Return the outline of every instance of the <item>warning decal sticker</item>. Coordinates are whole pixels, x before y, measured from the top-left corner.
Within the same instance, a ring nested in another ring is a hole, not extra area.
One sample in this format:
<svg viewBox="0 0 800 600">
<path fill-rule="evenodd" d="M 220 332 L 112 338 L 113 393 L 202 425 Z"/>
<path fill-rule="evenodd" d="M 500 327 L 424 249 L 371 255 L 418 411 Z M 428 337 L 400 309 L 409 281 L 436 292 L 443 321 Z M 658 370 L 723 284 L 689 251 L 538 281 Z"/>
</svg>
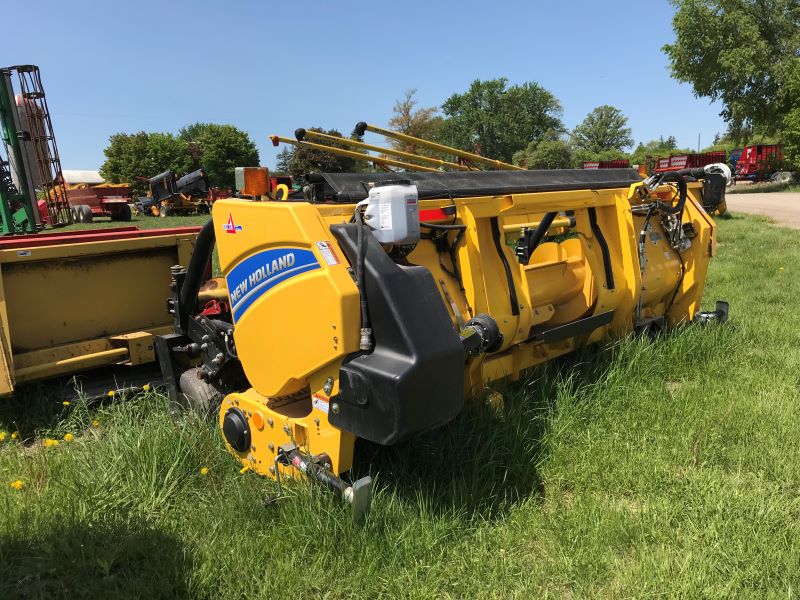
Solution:
<svg viewBox="0 0 800 600">
<path fill-rule="evenodd" d="M 316 244 L 318 248 L 324 259 L 328 265 L 334 265 L 341 264 L 341 261 L 338 256 L 331 242 L 326 240 L 324 241 L 317 241 Z"/>
</svg>

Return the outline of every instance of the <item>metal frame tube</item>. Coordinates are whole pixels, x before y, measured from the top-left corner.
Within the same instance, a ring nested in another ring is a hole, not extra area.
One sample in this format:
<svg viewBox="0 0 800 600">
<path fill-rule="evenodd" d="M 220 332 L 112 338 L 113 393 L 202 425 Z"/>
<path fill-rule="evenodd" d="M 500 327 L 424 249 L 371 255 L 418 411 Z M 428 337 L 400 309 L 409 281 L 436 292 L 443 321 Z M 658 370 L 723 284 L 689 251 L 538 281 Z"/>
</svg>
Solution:
<svg viewBox="0 0 800 600">
<path fill-rule="evenodd" d="M 300 147 L 304 147 L 349 157 L 355 159 L 373 163 L 379 165 L 393 166 L 411 171 L 439 172 L 436 168 L 422 166 L 395 160 L 376 157 L 371 155 L 310 142 L 299 141 L 275 135 L 268 136 L 273 145 L 277 147 L 279 143 L 286 143 Z"/>
<path fill-rule="evenodd" d="M 381 152 L 387 154 L 434 165 L 441 167 L 447 167 L 458 170 L 470 171 L 470 167 L 456 163 L 450 162 L 435 158 L 417 155 L 389 148 L 385 148 L 346 138 L 342 138 L 310 130 L 303 129 L 299 129 L 294 133 L 298 141 L 304 141 L 303 137 L 310 137 L 330 142 L 336 142 L 370 151 Z"/>
<path fill-rule="evenodd" d="M 474 163 L 481 163 L 495 168 L 501 170 L 526 170 L 526 169 L 507 163 L 478 155 L 444 145 L 414 137 L 409 135 L 368 124 L 364 122 L 359 122 L 356 126 L 356 131 L 360 134 L 366 131 L 370 131 L 377 134 L 409 143 L 409 144 L 421 146 L 440 153 L 453 155 Z"/>
</svg>

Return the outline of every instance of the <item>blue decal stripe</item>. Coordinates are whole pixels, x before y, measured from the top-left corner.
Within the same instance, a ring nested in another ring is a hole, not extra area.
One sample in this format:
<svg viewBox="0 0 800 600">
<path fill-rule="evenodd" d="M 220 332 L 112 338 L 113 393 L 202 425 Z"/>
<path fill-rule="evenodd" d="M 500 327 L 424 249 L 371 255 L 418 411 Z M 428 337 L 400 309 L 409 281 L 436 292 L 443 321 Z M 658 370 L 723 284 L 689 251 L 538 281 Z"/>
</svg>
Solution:
<svg viewBox="0 0 800 600">
<path fill-rule="evenodd" d="M 259 298 L 271 288 L 291 278 L 303 273 L 319 269 L 320 265 L 313 253 L 309 249 L 284 247 L 266 250 L 249 257 L 234 267 L 226 277 L 233 316 L 235 321 Z"/>
<path fill-rule="evenodd" d="M 257 293 L 251 295 L 246 299 L 241 300 L 237 306 L 233 311 L 234 320 L 238 320 L 243 313 L 259 298 L 268 290 L 280 283 L 302 273 L 312 271 L 320 268 L 320 264 L 308 264 L 282 273 L 260 284 L 255 290 Z"/>
</svg>

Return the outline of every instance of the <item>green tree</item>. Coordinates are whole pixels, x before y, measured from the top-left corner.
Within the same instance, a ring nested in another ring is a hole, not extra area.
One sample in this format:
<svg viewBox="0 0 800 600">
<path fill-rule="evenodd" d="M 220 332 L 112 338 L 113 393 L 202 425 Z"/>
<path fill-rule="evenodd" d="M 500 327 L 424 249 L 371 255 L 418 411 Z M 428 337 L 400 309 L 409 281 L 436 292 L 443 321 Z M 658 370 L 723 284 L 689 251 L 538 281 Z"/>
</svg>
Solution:
<svg viewBox="0 0 800 600">
<path fill-rule="evenodd" d="M 466 93 L 453 95 L 444 102 L 442 109 L 445 117 L 440 126 L 437 135 L 439 142 L 495 159 L 511 161 L 515 152 L 525 149 L 531 142 L 541 140 L 548 131 L 563 131 L 563 124 L 561 120 L 562 108 L 556 97 L 537 83 L 531 82 L 508 87 L 505 77 L 487 81 L 475 80 Z"/>
<path fill-rule="evenodd" d="M 631 129 L 627 127 L 627 119 L 618 108 L 607 105 L 603 105 L 594 109 L 572 132 L 572 142 L 576 148 L 594 153 L 601 153 L 605 151 L 619 152 L 633 144 L 633 140 L 631 136 Z"/>
<path fill-rule="evenodd" d="M 796 0 L 672 0 L 677 10 L 672 22 L 677 39 L 663 48 L 670 60 L 673 78 L 690 83 L 696 96 L 709 98 L 723 104 L 722 115 L 729 127 L 729 137 L 733 145 L 783 140 L 787 158 L 796 168 L 800 166 L 800 117 L 797 113 L 800 99 L 800 4 Z"/>
<path fill-rule="evenodd" d="M 288 146 L 283 146 L 283 147 L 276 157 L 276 163 L 275 174 L 288 175 L 290 163 L 293 156 L 293 150 Z"/>
<path fill-rule="evenodd" d="M 143 131 L 132 134 L 118 133 L 110 136 L 108 145 L 104 151 L 106 159 L 100 169 L 101 175 L 108 181 L 114 183 L 130 183 L 135 196 L 145 195 L 148 191 L 148 183 L 137 179 L 141 177 L 149 178 L 167 170 L 172 170 L 181 175 L 192 167 L 192 158 L 186 143 L 167 133 L 148 133 Z"/>
<path fill-rule="evenodd" d="M 198 122 L 184 127 L 179 132 L 179 136 L 185 143 L 193 145 L 197 148 L 199 163 L 205 170 L 212 185 L 223 187 L 234 187 L 234 171 L 235 167 L 259 166 L 259 156 L 255 144 L 247 133 L 231 125 Z"/>
<path fill-rule="evenodd" d="M 438 115 L 439 107 L 415 108 L 418 103 L 414 98 L 417 89 L 409 89 L 404 92 L 404 97 L 396 102 L 393 109 L 393 115 L 388 124 L 390 129 L 394 131 L 426 140 L 433 140 L 437 138 L 438 131 L 442 123 L 442 117 Z M 390 145 L 395 149 L 414 154 L 429 155 L 428 151 L 423 148 L 398 140 L 390 139 Z"/>
<path fill-rule="evenodd" d="M 672 154 L 676 154 L 686 152 L 693 152 L 690 150 L 682 149 L 678 149 L 676 139 L 671 135 L 665 140 L 663 136 L 658 139 L 643 143 L 639 143 L 631 154 L 629 159 L 632 165 L 640 165 L 644 164 L 647 156 L 656 157 L 666 157 Z"/>
<path fill-rule="evenodd" d="M 722 115 L 735 133 L 748 126 L 760 126 L 768 133 L 780 130 L 784 118 L 797 103 L 798 98 L 788 82 L 797 62 L 797 50 L 800 45 L 800 4 L 795 0 L 672 0 L 677 10 L 672 22 L 677 39 L 663 48 L 669 58 L 673 76 L 680 81 L 690 83 L 696 96 L 708 97 L 723 104 Z"/>
<path fill-rule="evenodd" d="M 525 150 L 517 151 L 514 155 L 514 164 L 524 166 L 528 169 L 556 169 L 571 168 L 573 164 L 572 150 L 569 144 L 563 140 L 556 137 L 551 139 L 546 139 L 536 142 L 531 142 Z"/>
</svg>

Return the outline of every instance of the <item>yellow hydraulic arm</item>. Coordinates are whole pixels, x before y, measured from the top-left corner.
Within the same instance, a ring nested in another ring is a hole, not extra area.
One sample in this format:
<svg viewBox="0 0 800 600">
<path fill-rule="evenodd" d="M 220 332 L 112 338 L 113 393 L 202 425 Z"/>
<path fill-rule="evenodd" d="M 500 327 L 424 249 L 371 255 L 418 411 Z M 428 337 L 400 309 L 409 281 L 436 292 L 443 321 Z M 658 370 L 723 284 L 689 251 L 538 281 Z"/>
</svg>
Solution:
<svg viewBox="0 0 800 600">
<path fill-rule="evenodd" d="M 389 167 L 390 166 L 405 169 L 411 171 L 418 171 L 437 172 L 438 170 L 434 168 L 409 163 L 348 150 L 322 144 L 296 140 L 275 135 L 271 135 L 270 139 L 273 145 L 277 147 L 280 143 L 284 143 L 332 153 L 363 161 L 370 162 L 376 165 Z M 338 142 L 343 141 L 339 138 L 334 138 Z"/>
<path fill-rule="evenodd" d="M 347 138 L 341 138 L 318 132 L 301 128 L 295 131 L 295 136 L 298 141 L 304 141 L 304 137 L 314 138 L 322 141 L 339 143 L 369 151 L 373 151 L 425 163 L 442 168 L 448 168 L 467 171 L 471 170 L 468 166 L 461 164 L 450 162 L 435 158 L 418 155 L 389 148 L 385 148 L 361 142 Z"/>
<path fill-rule="evenodd" d="M 479 163 L 486 165 L 499 170 L 527 170 L 521 167 L 454 148 L 412 136 L 362 122 L 358 122 L 355 130 L 358 135 L 362 135 L 367 131 L 371 132 L 408 143 L 426 148 L 430 150 L 459 157 L 468 163 L 474 164 Z"/>
</svg>

